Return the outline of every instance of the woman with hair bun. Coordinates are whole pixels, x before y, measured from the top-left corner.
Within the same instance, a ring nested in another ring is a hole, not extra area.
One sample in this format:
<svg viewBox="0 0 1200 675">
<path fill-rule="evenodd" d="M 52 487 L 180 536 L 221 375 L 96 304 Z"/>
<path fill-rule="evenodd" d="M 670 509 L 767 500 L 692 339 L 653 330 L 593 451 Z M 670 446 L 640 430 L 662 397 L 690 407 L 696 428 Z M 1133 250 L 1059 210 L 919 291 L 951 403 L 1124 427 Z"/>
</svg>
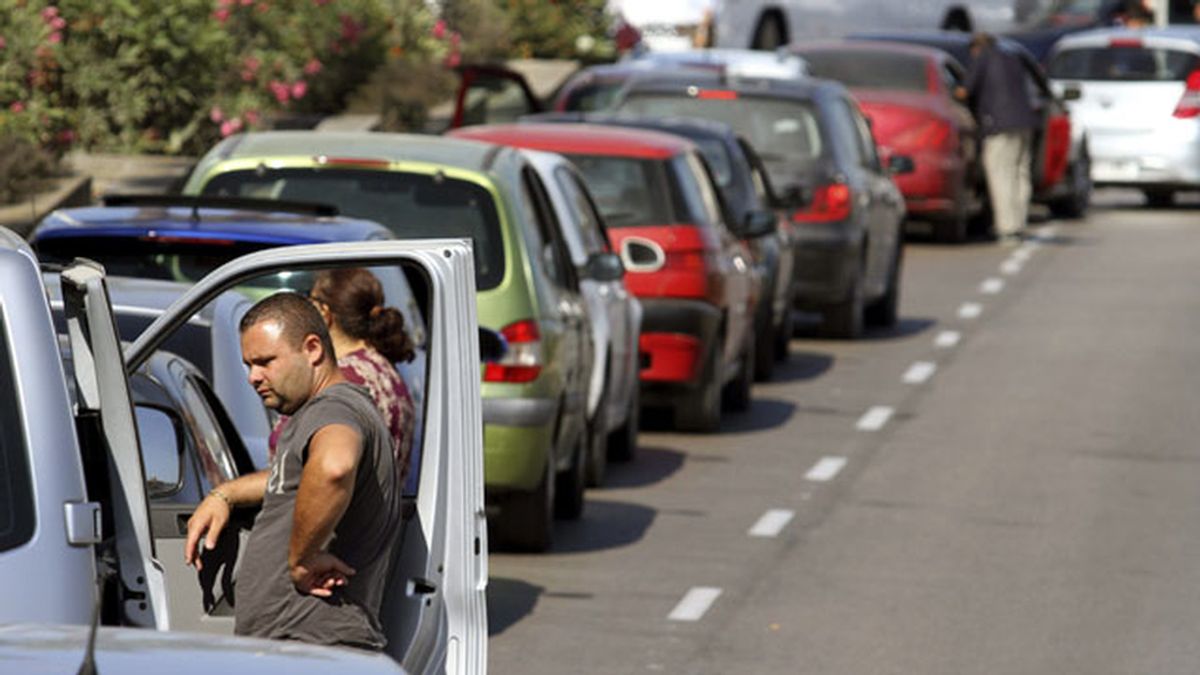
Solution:
<svg viewBox="0 0 1200 675">
<path fill-rule="evenodd" d="M 408 362 L 414 358 L 414 348 L 405 326 L 404 317 L 398 309 L 384 306 L 384 295 L 381 283 L 370 271 L 360 268 L 341 268 L 317 272 L 309 297 L 328 326 L 340 371 L 350 382 L 368 389 L 392 435 L 396 464 L 401 470 L 400 480 L 403 485 L 408 473 L 415 425 L 415 406 L 407 386 L 393 365 L 397 362 Z M 281 418 L 271 435 L 270 446 L 273 455 L 276 441 L 284 422 Z"/>
</svg>

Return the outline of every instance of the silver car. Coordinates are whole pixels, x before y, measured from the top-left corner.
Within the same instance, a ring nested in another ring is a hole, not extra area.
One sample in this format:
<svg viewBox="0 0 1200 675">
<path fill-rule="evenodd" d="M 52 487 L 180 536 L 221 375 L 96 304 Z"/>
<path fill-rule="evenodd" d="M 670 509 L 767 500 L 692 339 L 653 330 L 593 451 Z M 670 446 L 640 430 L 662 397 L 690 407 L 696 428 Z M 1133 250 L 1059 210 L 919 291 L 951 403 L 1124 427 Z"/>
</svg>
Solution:
<svg viewBox="0 0 1200 675">
<path fill-rule="evenodd" d="M 1200 27 L 1179 26 L 1160 29 L 1105 29 L 1073 34 L 1058 42 L 1049 59 L 1049 74 L 1055 88 L 1068 102 L 1072 119 L 1086 129 L 1090 143 L 1092 181 L 1098 186 L 1121 186 L 1141 188 L 1149 204 L 1159 206 L 1171 204 L 1175 191 L 1200 189 Z"/>
</svg>

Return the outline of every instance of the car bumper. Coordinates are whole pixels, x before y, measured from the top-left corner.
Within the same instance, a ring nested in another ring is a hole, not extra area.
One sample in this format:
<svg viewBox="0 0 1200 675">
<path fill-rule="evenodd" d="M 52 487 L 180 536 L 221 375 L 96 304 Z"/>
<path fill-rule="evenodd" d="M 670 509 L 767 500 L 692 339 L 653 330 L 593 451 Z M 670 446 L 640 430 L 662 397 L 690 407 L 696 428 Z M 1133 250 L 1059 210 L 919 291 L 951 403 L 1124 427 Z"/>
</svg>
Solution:
<svg viewBox="0 0 1200 675">
<path fill-rule="evenodd" d="M 707 302 L 687 300 L 662 300 L 642 299 L 643 313 L 642 331 L 639 343 L 642 361 L 640 373 L 643 403 L 654 405 L 672 397 L 681 390 L 695 386 L 703 370 L 704 357 L 718 342 L 722 314 L 719 308 Z"/>
<path fill-rule="evenodd" d="M 1094 130 L 1089 138 L 1089 148 L 1091 155 L 1091 174 L 1093 183 L 1098 186 L 1125 186 L 1136 187 L 1159 186 L 1200 187 L 1200 126 L 1192 120 L 1185 132 L 1174 120 L 1151 133 L 1104 133 L 1100 130 Z"/>
<path fill-rule="evenodd" d="M 559 403 L 553 399 L 529 398 L 483 399 L 484 474 L 486 491 L 489 496 L 516 491 L 529 491 L 535 488 L 542 477 L 552 445 Z"/>
<path fill-rule="evenodd" d="M 862 244 L 861 232 L 850 223 L 840 222 L 831 224 L 806 224 L 801 227 L 795 266 L 796 304 L 800 309 L 818 309 L 830 304 L 840 302 L 848 296 L 856 275 Z"/>
</svg>

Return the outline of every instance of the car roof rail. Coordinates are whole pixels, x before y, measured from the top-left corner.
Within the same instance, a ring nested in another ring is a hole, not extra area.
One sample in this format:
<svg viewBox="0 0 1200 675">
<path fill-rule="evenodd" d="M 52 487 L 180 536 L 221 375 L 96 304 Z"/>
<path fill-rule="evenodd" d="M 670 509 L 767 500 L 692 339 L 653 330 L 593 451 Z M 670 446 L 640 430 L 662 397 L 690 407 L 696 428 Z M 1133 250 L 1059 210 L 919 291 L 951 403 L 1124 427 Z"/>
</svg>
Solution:
<svg viewBox="0 0 1200 675">
<path fill-rule="evenodd" d="M 340 212 L 337 206 L 326 203 L 243 197 L 215 196 L 192 196 L 161 194 L 107 194 L 101 197 L 102 205 L 113 207 L 179 207 L 192 209 L 192 219 L 199 221 L 199 209 L 224 209 L 269 212 L 282 212 L 325 217 L 338 216 Z"/>
</svg>

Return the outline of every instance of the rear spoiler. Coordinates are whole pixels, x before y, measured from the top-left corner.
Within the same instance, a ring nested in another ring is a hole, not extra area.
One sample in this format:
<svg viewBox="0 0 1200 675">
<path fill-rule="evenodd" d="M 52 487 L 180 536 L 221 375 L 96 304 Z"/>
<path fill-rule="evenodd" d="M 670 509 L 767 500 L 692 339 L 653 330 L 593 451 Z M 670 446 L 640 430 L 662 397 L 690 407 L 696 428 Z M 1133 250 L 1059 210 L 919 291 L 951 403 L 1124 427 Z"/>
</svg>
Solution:
<svg viewBox="0 0 1200 675">
<path fill-rule="evenodd" d="M 199 221 L 199 209 L 224 209 L 269 212 L 282 212 L 325 217 L 339 216 L 339 209 L 334 205 L 316 202 L 293 201 L 243 197 L 211 196 L 189 196 L 162 194 L 109 194 L 101 197 L 101 201 L 104 206 L 119 207 L 172 207 L 189 208 L 193 209 L 192 218 Z"/>
</svg>

